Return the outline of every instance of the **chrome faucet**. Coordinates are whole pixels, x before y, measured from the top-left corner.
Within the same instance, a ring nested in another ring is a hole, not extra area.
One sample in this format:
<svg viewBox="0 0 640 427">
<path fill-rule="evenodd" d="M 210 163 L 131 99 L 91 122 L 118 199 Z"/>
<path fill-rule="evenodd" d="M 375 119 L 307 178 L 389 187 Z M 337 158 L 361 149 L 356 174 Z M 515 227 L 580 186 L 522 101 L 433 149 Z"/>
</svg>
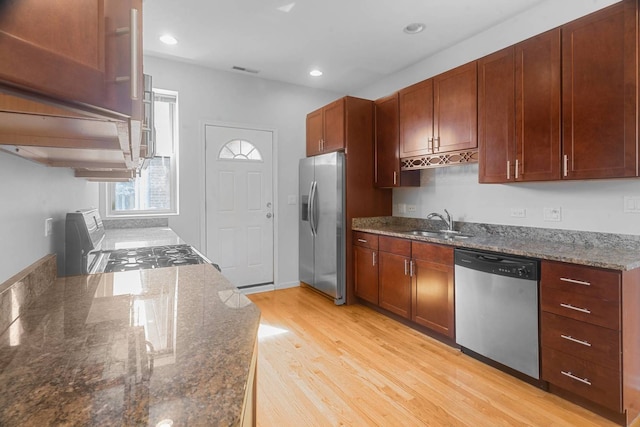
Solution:
<svg viewBox="0 0 640 427">
<path fill-rule="evenodd" d="M 446 218 L 442 215 L 438 213 L 434 212 L 429 214 L 426 219 L 431 219 L 435 217 L 438 218 L 444 222 L 447 226 L 447 231 L 454 231 L 453 228 L 454 223 L 451 216 L 445 208 L 444 211 L 446 214 Z"/>
</svg>

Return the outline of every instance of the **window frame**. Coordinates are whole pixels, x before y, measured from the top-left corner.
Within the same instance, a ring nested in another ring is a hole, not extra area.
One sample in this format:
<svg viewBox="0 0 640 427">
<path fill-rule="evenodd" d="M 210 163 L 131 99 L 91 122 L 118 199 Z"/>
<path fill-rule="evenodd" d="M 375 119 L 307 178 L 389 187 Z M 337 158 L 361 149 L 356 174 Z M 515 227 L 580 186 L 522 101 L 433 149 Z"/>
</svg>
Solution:
<svg viewBox="0 0 640 427">
<path fill-rule="evenodd" d="M 179 117 L 179 99 L 178 92 L 169 90 L 153 88 L 154 100 L 156 95 L 162 96 L 166 96 L 175 98 L 173 117 L 173 143 L 174 150 L 173 155 L 169 157 L 171 170 L 170 175 L 170 207 L 167 209 L 159 210 L 155 209 L 151 210 L 134 210 L 120 211 L 113 209 L 116 182 L 106 182 L 104 186 L 105 214 L 106 218 L 128 218 L 177 216 L 179 213 Z M 157 156 L 154 158 L 164 157 L 166 156 Z"/>
</svg>

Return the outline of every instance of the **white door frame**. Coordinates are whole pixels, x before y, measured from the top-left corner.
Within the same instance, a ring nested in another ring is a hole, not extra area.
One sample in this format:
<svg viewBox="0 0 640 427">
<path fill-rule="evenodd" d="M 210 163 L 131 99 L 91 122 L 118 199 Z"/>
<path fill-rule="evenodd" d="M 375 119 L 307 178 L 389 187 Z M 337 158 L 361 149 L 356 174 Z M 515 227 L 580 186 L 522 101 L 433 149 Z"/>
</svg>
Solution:
<svg viewBox="0 0 640 427">
<path fill-rule="evenodd" d="M 278 134 L 276 129 L 257 125 L 231 122 L 226 122 L 211 120 L 204 120 L 199 123 L 200 131 L 201 150 L 200 173 L 199 180 L 200 186 L 199 190 L 200 198 L 200 229 L 205 231 L 200 235 L 200 246 L 206 254 L 208 252 L 207 243 L 206 198 L 206 134 L 205 130 L 206 126 L 214 126 L 256 130 L 272 132 L 273 137 L 272 144 L 272 166 L 273 212 L 274 217 L 273 232 L 273 280 L 275 289 L 278 289 L 279 275 L 278 267 L 279 263 L 279 227 L 278 178 L 277 180 L 278 172 L 277 166 L 278 162 Z M 211 260 L 213 263 L 217 260 Z"/>
</svg>

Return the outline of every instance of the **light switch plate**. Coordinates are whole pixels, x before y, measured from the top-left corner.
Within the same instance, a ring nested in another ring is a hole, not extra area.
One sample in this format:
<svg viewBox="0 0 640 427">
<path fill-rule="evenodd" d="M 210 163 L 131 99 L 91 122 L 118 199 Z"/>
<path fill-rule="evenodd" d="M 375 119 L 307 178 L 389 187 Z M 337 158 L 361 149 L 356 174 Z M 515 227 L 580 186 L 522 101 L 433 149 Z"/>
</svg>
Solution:
<svg viewBox="0 0 640 427">
<path fill-rule="evenodd" d="M 640 213 L 640 197 L 632 196 L 625 196 L 624 199 L 624 210 L 622 210 L 626 213 Z"/>
<path fill-rule="evenodd" d="M 511 208 L 510 215 L 512 217 L 521 218 L 525 218 L 526 216 L 526 209 L 524 208 Z"/>
<path fill-rule="evenodd" d="M 543 220 L 546 221 L 550 221 L 557 222 L 562 221 L 562 217 L 561 208 L 559 207 L 547 207 L 543 208 Z"/>
<path fill-rule="evenodd" d="M 44 229 L 45 234 L 44 234 L 46 238 L 52 234 L 52 228 L 53 218 L 46 218 L 45 221 L 45 231 Z"/>
</svg>

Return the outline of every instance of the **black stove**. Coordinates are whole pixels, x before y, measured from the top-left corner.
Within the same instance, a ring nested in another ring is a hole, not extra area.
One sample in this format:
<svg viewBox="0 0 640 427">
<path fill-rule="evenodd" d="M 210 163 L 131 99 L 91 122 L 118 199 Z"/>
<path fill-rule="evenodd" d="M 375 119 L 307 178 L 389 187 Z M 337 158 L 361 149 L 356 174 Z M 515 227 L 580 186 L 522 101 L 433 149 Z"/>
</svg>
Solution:
<svg viewBox="0 0 640 427">
<path fill-rule="evenodd" d="M 206 262 L 190 245 L 170 245 L 164 246 L 138 248 L 117 250 L 111 251 L 104 272 L 116 272 L 145 269 L 149 269 L 180 266 L 197 264 L 201 264 Z"/>
</svg>

